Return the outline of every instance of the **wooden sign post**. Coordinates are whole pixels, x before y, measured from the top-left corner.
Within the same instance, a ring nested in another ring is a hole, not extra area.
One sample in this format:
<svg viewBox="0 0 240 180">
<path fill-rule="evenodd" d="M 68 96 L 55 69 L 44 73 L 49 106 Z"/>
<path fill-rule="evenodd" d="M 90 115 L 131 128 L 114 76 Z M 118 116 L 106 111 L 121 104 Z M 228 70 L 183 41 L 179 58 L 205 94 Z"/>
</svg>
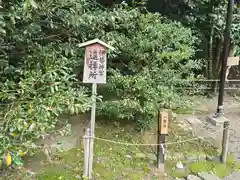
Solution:
<svg viewBox="0 0 240 180">
<path fill-rule="evenodd" d="M 167 110 L 163 110 L 158 112 L 158 140 L 157 145 L 158 143 L 157 150 L 157 166 L 158 168 L 162 168 L 164 171 L 164 161 L 165 147 L 164 147 L 166 135 L 168 134 L 168 125 L 169 121 L 168 112 Z"/>
<path fill-rule="evenodd" d="M 91 113 L 90 132 L 89 147 L 85 149 L 89 150 L 89 154 L 88 159 L 85 159 L 89 162 L 84 162 L 84 163 L 86 167 L 83 168 L 85 169 L 84 176 L 88 178 L 88 179 L 92 179 L 93 157 L 94 138 L 95 120 L 96 103 L 97 89 L 97 84 L 104 84 L 106 83 L 107 59 L 107 49 L 111 49 L 114 50 L 114 48 L 103 42 L 98 39 L 96 39 L 80 44 L 79 47 L 85 47 L 84 71 L 83 78 L 83 83 L 91 83 L 92 85 L 92 106 Z"/>
</svg>

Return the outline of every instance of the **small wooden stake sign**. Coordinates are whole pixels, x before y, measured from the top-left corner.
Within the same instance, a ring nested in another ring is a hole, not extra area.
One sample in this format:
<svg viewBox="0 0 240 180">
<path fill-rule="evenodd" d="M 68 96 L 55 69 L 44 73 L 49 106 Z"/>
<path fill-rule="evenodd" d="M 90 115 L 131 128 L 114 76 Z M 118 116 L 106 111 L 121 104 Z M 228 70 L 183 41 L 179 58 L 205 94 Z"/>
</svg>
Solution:
<svg viewBox="0 0 240 180">
<path fill-rule="evenodd" d="M 168 134 L 168 118 L 169 120 L 168 115 L 168 111 L 166 110 L 162 110 L 164 111 L 160 112 L 160 120 L 159 118 L 160 124 L 159 128 L 160 130 L 160 134 L 164 135 Z"/>
<path fill-rule="evenodd" d="M 168 114 L 168 110 L 164 110 L 166 109 L 163 110 L 158 112 L 158 140 L 157 145 L 158 143 L 157 150 L 157 166 L 159 169 L 163 169 L 164 172 L 164 159 L 165 149 L 164 147 L 166 136 L 168 133 L 168 120 L 169 122 Z"/>
<path fill-rule="evenodd" d="M 106 60 L 107 54 L 107 49 L 111 49 L 114 50 L 114 48 L 103 42 L 98 39 L 93 39 L 95 40 L 88 41 L 79 45 L 79 47 L 85 47 L 84 71 L 83 78 L 83 83 L 91 83 L 92 85 L 92 102 L 91 117 L 90 128 L 89 132 L 85 135 L 90 137 L 89 141 L 84 141 L 87 143 L 84 145 L 85 149 L 84 150 L 85 156 L 84 160 L 88 162 L 84 162 L 84 171 L 83 176 L 89 178 L 87 179 L 92 179 L 93 157 L 94 138 L 95 120 L 96 102 L 97 88 L 97 84 L 104 84 L 106 83 L 107 59 Z"/>
</svg>

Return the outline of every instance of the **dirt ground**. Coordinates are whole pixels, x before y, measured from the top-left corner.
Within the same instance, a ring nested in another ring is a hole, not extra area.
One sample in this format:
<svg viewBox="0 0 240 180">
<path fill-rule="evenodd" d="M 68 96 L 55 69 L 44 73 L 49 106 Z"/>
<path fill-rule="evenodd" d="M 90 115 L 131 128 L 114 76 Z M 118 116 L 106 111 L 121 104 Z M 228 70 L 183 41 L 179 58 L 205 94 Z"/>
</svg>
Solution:
<svg viewBox="0 0 240 180">
<path fill-rule="evenodd" d="M 225 95 L 224 102 L 224 116 L 228 118 L 230 121 L 230 132 L 229 151 L 230 153 L 234 153 L 236 157 L 236 158 L 240 160 L 240 142 L 239 144 L 240 138 L 240 130 L 239 132 L 240 126 L 240 100 L 231 96 L 229 96 Z M 217 101 L 217 97 L 216 97 L 212 99 L 208 99 L 204 100 L 198 108 L 198 109 L 207 110 L 208 110 L 209 114 L 210 115 L 215 113 L 216 111 Z M 209 130 L 216 130 L 220 128 L 216 127 L 210 125 L 209 128 L 210 126 Z M 218 131 L 220 132 L 216 134 L 217 137 L 221 139 L 222 131 Z"/>
<path fill-rule="evenodd" d="M 224 116 L 228 118 L 230 121 L 230 127 L 229 148 L 229 153 L 233 154 L 237 161 L 240 161 L 240 100 L 238 97 L 228 96 L 230 95 L 225 95 L 224 100 Z M 196 107 L 196 109 L 205 111 L 210 115 L 215 113 L 216 112 L 217 102 L 217 97 L 210 99 L 205 99 L 201 101 L 200 106 Z M 201 136 L 205 136 L 210 133 L 215 132 L 220 128 L 215 126 L 208 124 L 203 128 L 204 127 L 196 129 L 196 133 Z M 221 128 L 219 132 L 220 133 L 215 133 L 215 136 L 212 136 L 213 141 L 214 145 L 220 146 L 221 145 L 222 133 Z M 240 179 L 240 172 L 235 172 L 230 175 L 223 180 L 235 180 Z M 206 119 L 205 114 L 204 116 L 200 116 L 199 119 Z"/>
<path fill-rule="evenodd" d="M 66 118 L 71 125 L 71 131 L 70 135 L 66 136 L 62 136 L 59 134 L 55 135 L 49 135 L 42 139 L 37 142 L 37 145 L 39 145 L 43 146 L 43 151 L 42 153 L 38 153 L 36 154 L 32 157 L 27 158 L 24 163 L 26 168 L 29 169 L 34 172 L 40 169 L 42 165 L 38 162 L 44 160 L 48 157 L 47 155 L 46 157 L 46 152 L 49 154 L 49 157 L 54 154 L 59 150 L 61 150 L 66 151 L 79 146 L 81 144 L 80 139 L 81 141 L 84 134 L 84 130 L 88 125 L 89 123 L 88 118 L 85 114 L 81 116 L 72 116 L 64 117 L 60 118 L 64 121 Z M 48 161 L 50 160 L 51 161 L 49 158 Z"/>
</svg>

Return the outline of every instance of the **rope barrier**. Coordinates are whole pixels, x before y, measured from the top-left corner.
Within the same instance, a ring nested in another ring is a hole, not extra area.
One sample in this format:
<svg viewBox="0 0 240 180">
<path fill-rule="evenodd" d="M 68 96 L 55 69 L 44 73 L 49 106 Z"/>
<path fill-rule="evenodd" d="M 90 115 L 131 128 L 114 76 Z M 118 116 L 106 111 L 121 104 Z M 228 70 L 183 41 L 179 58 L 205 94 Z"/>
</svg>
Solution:
<svg viewBox="0 0 240 180">
<path fill-rule="evenodd" d="M 192 141 L 197 140 L 198 140 L 201 138 L 197 137 L 188 139 L 174 142 L 170 142 L 158 144 L 146 144 L 132 143 L 128 143 L 116 141 L 102 138 L 98 137 L 87 136 L 83 136 L 83 138 L 91 138 L 102 141 L 108 142 L 110 143 L 123 145 L 128 146 L 159 146 L 168 145 L 179 144 Z M 221 129 L 212 133 L 209 133 L 209 135 L 213 135 L 227 128 L 222 128 L 224 129 Z M 203 136 L 205 137 L 201 137 L 203 138 L 207 138 L 209 136 Z M 207 141 L 203 139 L 202 139 L 202 140 Z"/>
</svg>

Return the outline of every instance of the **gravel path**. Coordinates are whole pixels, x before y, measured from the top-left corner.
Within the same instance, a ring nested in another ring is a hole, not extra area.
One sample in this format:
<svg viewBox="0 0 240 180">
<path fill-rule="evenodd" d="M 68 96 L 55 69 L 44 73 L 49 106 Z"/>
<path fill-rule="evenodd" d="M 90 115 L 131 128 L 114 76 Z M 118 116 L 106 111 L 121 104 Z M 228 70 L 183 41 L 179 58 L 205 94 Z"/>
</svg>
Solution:
<svg viewBox="0 0 240 180">
<path fill-rule="evenodd" d="M 231 126 L 230 131 L 229 151 L 231 153 L 236 157 L 236 160 L 240 162 L 240 101 L 235 98 L 227 96 L 225 96 L 224 99 L 224 112 L 226 117 L 231 121 L 230 126 Z M 202 104 L 204 105 L 198 108 L 201 108 L 206 109 L 213 114 L 216 110 L 217 102 L 217 98 L 209 100 L 205 100 L 206 102 Z M 240 172 L 234 172 L 228 176 L 223 179 L 225 180 L 240 180 Z"/>
</svg>

